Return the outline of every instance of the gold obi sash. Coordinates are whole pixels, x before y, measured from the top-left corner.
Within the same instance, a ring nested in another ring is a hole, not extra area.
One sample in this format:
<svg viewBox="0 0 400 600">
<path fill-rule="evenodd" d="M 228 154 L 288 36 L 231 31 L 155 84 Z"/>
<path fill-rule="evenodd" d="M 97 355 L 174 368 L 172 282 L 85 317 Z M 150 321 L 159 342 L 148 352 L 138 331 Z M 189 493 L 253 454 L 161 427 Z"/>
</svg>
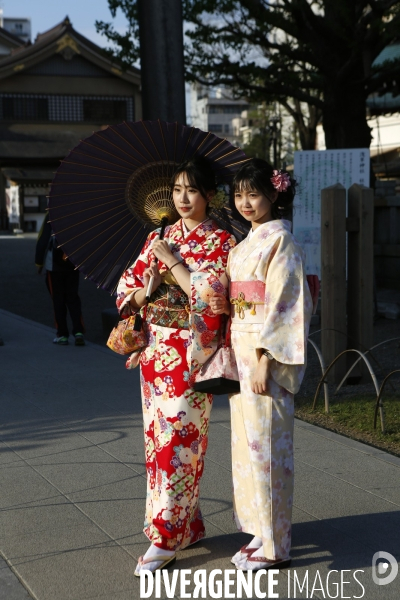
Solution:
<svg viewBox="0 0 400 600">
<path fill-rule="evenodd" d="M 177 329 L 189 329 L 189 320 L 190 310 L 188 297 L 178 285 L 164 285 L 159 287 L 155 293 L 160 292 L 156 297 L 153 302 L 149 302 L 146 307 L 145 319 L 147 323 Z"/>
<path fill-rule="evenodd" d="M 255 324 L 264 322 L 264 313 L 265 283 L 257 280 L 252 281 L 234 281 L 230 283 L 230 302 L 232 306 L 232 323 L 253 323 Z"/>
</svg>

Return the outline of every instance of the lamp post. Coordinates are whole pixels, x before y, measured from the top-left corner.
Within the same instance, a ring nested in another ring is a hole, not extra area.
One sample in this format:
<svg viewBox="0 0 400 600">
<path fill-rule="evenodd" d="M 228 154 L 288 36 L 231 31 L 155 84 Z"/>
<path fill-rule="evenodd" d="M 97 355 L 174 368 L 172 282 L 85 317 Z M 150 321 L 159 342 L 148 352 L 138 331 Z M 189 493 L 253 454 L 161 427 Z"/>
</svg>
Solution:
<svg viewBox="0 0 400 600">
<path fill-rule="evenodd" d="M 176 121 L 185 124 L 186 120 L 183 52 L 183 29 L 182 6 L 181 0 L 138 0 L 138 11 L 140 38 L 142 92 L 142 110 L 143 118 L 152 120 L 159 119 L 172 122 Z"/>
<path fill-rule="evenodd" d="M 274 168 L 279 168 L 278 159 L 277 145 L 278 139 L 278 123 L 280 123 L 280 117 L 276 116 L 270 117 L 270 124 L 271 138 L 273 146 L 273 164 Z"/>
</svg>

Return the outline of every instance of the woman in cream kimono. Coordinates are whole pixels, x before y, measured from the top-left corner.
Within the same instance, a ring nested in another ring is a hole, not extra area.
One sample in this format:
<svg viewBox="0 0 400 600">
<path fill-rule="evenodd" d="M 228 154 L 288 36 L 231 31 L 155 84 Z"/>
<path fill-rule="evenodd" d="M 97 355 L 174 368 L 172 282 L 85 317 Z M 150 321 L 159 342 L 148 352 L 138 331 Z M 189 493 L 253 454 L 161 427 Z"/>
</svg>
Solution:
<svg viewBox="0 0 400 600">
<path fill-rule="evenodd" d="M 291 519 L 293 492 L 293 455 L 294 395 L 299 389 L 306 366 L 306 346 L 312 307 L 312 301 L 306 278 L 303 251 L 291 233 L 290 222 L 281 218 L 292 205 L 295 184 L 286 173 L 275 171 L 262 159 L 254 159 L 243 165 L 234 178 L 235 207 L 253 225 L 247 238 L 232 250 L 229 256 L 227 274 L 230 280 L 230 307 L 223 294 L 215 294 L 209 301 L 215 314 L 231 314 L 232 345 L 234 349 L 240 377 L 240 393 L 230 397 L 232 426 L 232 458 L 235 519 L 240 530 L 254 536 L 250 543 L 239 550 L 231 560 L 239 569 L 252 570 L 284 567 L 290 565 Z"/>
<path fill-rule="evenodd" d="M 214 291 L 226 291 L 219 278 L 224 277 L 229 251 L 236 243 L 234 237 L 207 216 L 207 205 L 212 199 L 216 185 L 214 172 L 205 159 L 193 159 L 181 165 L 174 174 L 172 188 L 175 207 L 182 218 L 165 230 L 164 240 L 159 240 L 159 229 L 151 233 L 135 263 L 123 275 L 117 288 L 117 306 L 123 318 L 140 309 L 148 337 L 148 345 L 140 354 L 141 383 L 147 479 L 147 495 L 144 531 L 151 544 L 144 556 L 140 557 L 134 575 L 139 575 L 141 569 L 155 571 L 173 563 L 177 551 L 202 539 L 206 533 L 199 505 L 199 487 L 204 468 L 204 459 L 207 447 L 209 422 L 212 404 L 212 395 L 194 391 L 191 386 L 195 372 L 216 350 L 221 317 L 214 315 L 207 302 Z M 153 291 L 149 304 L 145 300 L 150 276 L 154 277 Z M 138 353 L 134 353 L 127 363 L 129 369 L 138 363 Z"/>
</svg>

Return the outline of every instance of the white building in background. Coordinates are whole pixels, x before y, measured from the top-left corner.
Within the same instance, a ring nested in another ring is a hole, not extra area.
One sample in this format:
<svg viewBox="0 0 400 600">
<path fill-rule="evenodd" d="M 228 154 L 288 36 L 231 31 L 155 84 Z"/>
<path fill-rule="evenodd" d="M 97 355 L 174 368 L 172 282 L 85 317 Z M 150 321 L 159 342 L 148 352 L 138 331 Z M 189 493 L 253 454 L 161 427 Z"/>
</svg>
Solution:
<svg viewBox="0 0 400 600">
<path fill-rule="evenodd" d="M 368 120 L 368 124 L 371 128 L 372 142 L 371 140 L 370 151 L 371 157 L 400 148 L 400 113 L 396 113 L 394 114 L 374 116 Z M 322 125 L 319 125 L 317 131 L 317 150 L 325 150 L 326 148 L 324 131 Z"/>
<path fill-rule="evenodd" d="M 285 165 L 290 166 L 293 160 L 293 153 L 296 148 L 293 118 L 289 114 L 275 103 L 267 106 L 263 103 L 257 106 L 251 104 L 244 99 L 234 100 L 229 89 L 225 88 L 212 89 L 198 84 L 191 84 L 189 94 L 189 108 L 188 121 L 191 125 L 210 132 L 227 139 L 236 146 L 242 147 L 250 144 L 254 136 L 258 135 L 267 129 L 272 129 L 274 120 L 276 124 L 275 129 L 279 134 L 278 153 Z M 273 160 L 271 143 L 270 160 Z"/>
<path fill-rule="evenodd" d="M 372 129 L 372 139 L 370 149 L 371 155 L 372 157 L 400 148 L 400 113 L 397 112 L 393 114 L 376 116 L 368 120 L 368 124 Z"/>
<path fill-rule="evenodd" d="M 209 131 L 221 137 L 226 138 L 231 142 L 237 145 L 241 144 L 241 139 L 236 131 L 233 127 L 233 119 L 241 117 L 242 112 L 249 108 L 249 104 L 244 100 L 234 100 L 227 89 L 222 88 L 214 89 L 203 86 L 199 84 L 192 84 L 190 88 L 190 109 L 189 120 L 191 125 L 199 128 L 205 131 Z"/>
<path fill-rule="evenodd" d="M 246 145 L 250 143 L 257 130 L 253 123 L 254 119 L 251 117 L 252 111 L 251 109 L 247 109 L 241 112 L 241 116 L 232 118 L 232 123 L 233 135 L 241 141 L 241 145 Z"/>
<path fill-rule="evenodd" d="M 9 33 L 21 39 L 24 43 L 31 42 L 31 18 L 21 18 L 3 17 L 3 9 L 0 9 L 0 26 L 4 29 Z"/>
<path fill-rule="evenodd" d="M 276 104 L 268 105 L 264 103 L 257 106 L 251 106 L 241 113 L 241 117 L 235 117 L 232 121 L 233 133 L 240 141 L 240 146 L 245 146 L 251 143 L 254 137 L 258 135 L 266 135 L 270 140 L 270 145 L 267 149 L 267 154 L 261 157 L 273 162 L 273 142 L 271 138 L 274 130 L 277 137 L 277 146 L 278 156 L 286 168 L 291 168 L 293 160 L 293 153 L 296 148 L 295 129 L 293 118 L 283 109 Z"/>
</svg>

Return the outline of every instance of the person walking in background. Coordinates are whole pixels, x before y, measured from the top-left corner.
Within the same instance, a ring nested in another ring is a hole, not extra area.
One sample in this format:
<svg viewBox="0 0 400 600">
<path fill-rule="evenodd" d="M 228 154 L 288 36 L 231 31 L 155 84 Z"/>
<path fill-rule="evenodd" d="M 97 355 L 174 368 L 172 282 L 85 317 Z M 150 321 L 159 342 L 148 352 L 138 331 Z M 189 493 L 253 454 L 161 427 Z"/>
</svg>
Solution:
<svg viewBox="0 0 400 600">
<path fill-rule="evenodd" d="M 52 233 L 51 225 L 49 221 L 49 214 L 47 213 L 38 236 L 36 247 L 35 262 L 39 275 L 45 267 L 46 271 L 46 284 L 52 298 L 57 331 L 56 336 L 52 342 L 58 345 L 67 345 L 69 336 L 67 320 L 67 309 L 72 321 L 72 333 L 75 338 L 75 346 L 85 346 L 84 329 L 81 307 L 81 301 L 78 294 L 79 280 L 79 273 L 65 255 L 62 249 L 57 247 L 57 242 Z"/>
<path fill-rule="evenodd" d="M 209 301 L 214 314 L 232 314 L 231 337 L 240 376 L 240 393 L 230 396 L 232 431 L 232 463 L 234 498 L 234 515 L 239 529 L 255 537 L 232 557 L 232 562 L 242 571 L 288 567 L 290 562 L 292 501 L 293 497 L 293 452 L 294 394 L 298 391 L 305 372 L 307 338 L 312 309 L 312 300 L 306 277 L 303 250 L 291 233 L 291 223 L 281 218 L 290 212 L 295 192 L 295 183 L 288 174 L 275 170 L 264 160 L 252 159 L 237 172 L 234 179 L 234 194 L 236 207 L 242 216 L 250 222 L 252 227 L 247 237 L 230 252 L 227 270 L 229 279 L 230 305 L 223 294 L 215 294 Z"/>
</svg>

